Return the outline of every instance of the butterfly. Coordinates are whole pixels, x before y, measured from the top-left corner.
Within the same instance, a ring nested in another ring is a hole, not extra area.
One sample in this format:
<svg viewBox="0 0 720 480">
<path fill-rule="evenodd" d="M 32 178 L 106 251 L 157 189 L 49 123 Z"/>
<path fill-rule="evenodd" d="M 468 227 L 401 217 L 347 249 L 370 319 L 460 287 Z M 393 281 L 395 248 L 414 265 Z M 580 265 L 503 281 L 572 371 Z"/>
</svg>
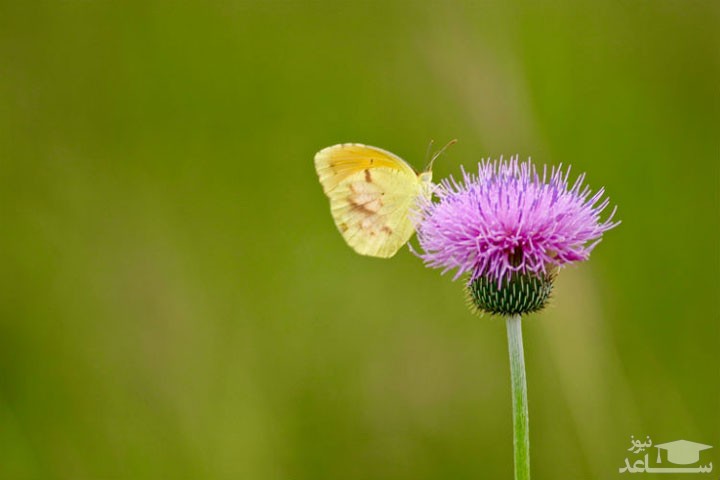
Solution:
<svg viewBox="0 0 720 480">
<path fill-rule="evenodd" d="M 414 233 L 414 226 L 409 214 L 420 197 L 428 199 L 432 196 L 432 163 L 446 148 L 456 141 L 452 141 L 432 157 L 426 169 L 419 174 L 404 160 L 390 152 L 376 147 L 355 143 L 338 144 L 320 150 L 314 157 L 315 168 L 324 191 L 330 201 L 331 214 L 338 229 L 349 246 L 362 255 L 385 258 L 393 257 Z"/>
</svg>

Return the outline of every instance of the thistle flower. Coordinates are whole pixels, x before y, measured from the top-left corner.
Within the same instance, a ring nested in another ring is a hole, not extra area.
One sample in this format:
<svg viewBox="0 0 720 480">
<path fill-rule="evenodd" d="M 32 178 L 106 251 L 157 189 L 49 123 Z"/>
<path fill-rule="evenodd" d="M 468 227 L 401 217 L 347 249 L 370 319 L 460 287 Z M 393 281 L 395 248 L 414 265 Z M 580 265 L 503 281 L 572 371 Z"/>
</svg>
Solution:
<svg viewBox="0 0 720 480">
<path fill-rule="evenodd" d="M 609 203 L 602 188 L 593 194 L 588 186 L 583 186 L 584 175 L 580 175 L 571 186 L 568 182 L 570 168 L 554 167 L 549 170 L 545 165 L 540 175 L 531 161 L 519 163 L 516 155 L 508 161 L 483 160 L 479 165 L 477 175 L 463 172 L 463 182 L 457 182 L 451 177 L 436 186 L 434 193 L 438 200 L 426 199 L 420 201 L 415 217 L 417 235 L 422 251 L 416 254 L 430 267 L 443 269 L 443 273 L 455 269 L 455 279 L 468 275 L 467 292 L 473 306 L 478 310 L 506 316 L 512 393 L 515 480 L 530 480 L 528 405 L 521 323 L 521 315 L 542 309 L 550 295 L 556 271 L 566 264 L 586 260 L 605 232 L 620 223 L 613 221 L 615 208 L 603 222 L 599 217 Z"/>
<path fill-rule="evenodd" d="M 586 260 L 605 232 L 620 223 L 612 221 L 615 209 L 604 222 L 600 220 L 601 213 L 609 204 L 602 188 L 593 194 L 589 187 L 583 185 L 585 175 L 580 175 L 571 186 L 568 182 L 570 168 L 554 167 L 549 171 L 545 165 L 540 174 L 530 161 L 519 163 L 516 155 L 508 161 L 481 161 L 476 175 L 463 171 L 463 182 L 458 182 L 452 178 L 442 181 L 435 191 L 438 202 L 422 201 L 416 214 L 417 232 L 422 252 L 418 253 L 428 267 L 441 268 L 445 272 L 455 269 L 455 279 L 467 273 L 469 292 L 475 305 L 482 310 L 506 315 L 526 313 L 541 309 L 549 295 L 556 270 L 570 263 Z"/>
</svg>

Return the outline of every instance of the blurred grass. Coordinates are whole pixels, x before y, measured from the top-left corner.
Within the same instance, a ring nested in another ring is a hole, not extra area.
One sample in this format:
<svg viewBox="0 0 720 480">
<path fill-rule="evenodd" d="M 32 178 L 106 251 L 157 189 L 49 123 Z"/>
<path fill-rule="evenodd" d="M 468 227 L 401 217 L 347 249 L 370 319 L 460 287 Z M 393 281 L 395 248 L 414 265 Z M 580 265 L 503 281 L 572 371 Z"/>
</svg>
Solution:
<svg viewBox="0 0 720 480">
<path fill-rule="evenodd" d="M 336 142 L 357 141 L 385 147 L 420 167 L 428 140 L 461 139 L 435 167 L 439 179 L 485 156 L 519 153 L 541 163 L 570 163 L 595 186 L 605 185 L 624 223 L 597 248 L 590 263 L 563 272 L 551 309 L 525 322 L 534 478 L 613 478 L 632 433 L 658 441 L 685 438 L 720 447 L 718 256 L 720 9 L 713 2 L 403 2 L 109 2 L 68 0 L 0 3 L 0 469 L 0 478 L 137 478 L 360 479 L 511 478 L 511 418 L 504 328 L 499 320 L 474 318 L 467 313 L 460 285 L 426 269 L 405 250 L 390 262 L 354 256 L 335 231 L 311 164 L 314 151 Z"/>
</svg>

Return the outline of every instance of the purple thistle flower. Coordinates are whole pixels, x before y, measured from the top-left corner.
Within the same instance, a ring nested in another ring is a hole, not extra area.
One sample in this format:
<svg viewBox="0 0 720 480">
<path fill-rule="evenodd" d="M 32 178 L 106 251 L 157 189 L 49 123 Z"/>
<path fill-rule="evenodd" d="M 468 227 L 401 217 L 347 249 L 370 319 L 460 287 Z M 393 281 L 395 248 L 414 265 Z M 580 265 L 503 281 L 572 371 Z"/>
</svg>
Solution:
<svg viewBox="0 0 720 480">
<path fill-rule="evenodd" d="M 479 165 L 477 175 L 466 173 L 463 168 L 463 181 L 459 183 L 451 177 L 438 184 L 434 192 L 439 201 L 422 200 L 415 216 L 418 238 L 422 252 L 416 254 L 430 267 L 443 269 L 443 273 L 456 269 L 455 279 L 469 272 L 469 284 L 481 277 L 497 282 L 499 289 L 504 280 L 510 281 L 514 274 L 551 274 L 555 269 L 569 263 L 587 260 L 594 247 L 601 240 L 602 234 L 620 223 L 612 221 L 616 207 L 605 221 L 600 221 L 600 214 L 609 204 L 602 188 L 593 194 L 588 186 L 583 186 L 585 175 L 580 175 L 570 187 L 568 180 L 571 168 L 553 167 L 548 174 L 548 167 L 544 165 L 540 175 L 530 161 L 519 163 L 517 155 L 508 161 L 483 160 Z"/>
</svg>

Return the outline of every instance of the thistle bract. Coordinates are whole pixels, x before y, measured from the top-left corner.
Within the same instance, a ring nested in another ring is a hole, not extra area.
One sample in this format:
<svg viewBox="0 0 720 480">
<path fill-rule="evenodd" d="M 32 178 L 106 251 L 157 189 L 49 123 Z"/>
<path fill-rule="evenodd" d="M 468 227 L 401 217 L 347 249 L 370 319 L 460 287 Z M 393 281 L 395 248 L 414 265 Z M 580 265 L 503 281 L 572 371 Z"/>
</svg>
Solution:
<svg viewBox="0 0 720 480">
<path fill-rule="evenodd" d="M 481 276 L 470 282 L 467 286 L 468 299 L 472 310 L 505 316 L 520 315 L 539 311 L 543 309 L 550 297 L 553 286 L 554 274 L 515 274 L 499 288 L 496 281 Z"/>
</svg>

